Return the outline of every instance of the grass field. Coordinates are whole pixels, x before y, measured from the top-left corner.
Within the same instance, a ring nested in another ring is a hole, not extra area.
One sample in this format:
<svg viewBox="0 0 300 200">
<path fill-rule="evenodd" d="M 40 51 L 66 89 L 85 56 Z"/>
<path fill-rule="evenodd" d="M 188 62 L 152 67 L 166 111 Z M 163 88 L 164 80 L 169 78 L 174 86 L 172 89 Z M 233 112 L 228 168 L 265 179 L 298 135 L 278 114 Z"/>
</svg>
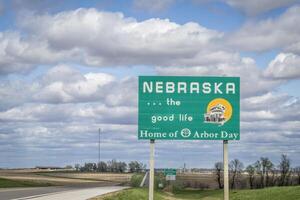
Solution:
<svg viewBox="0 0 300 200">
<path fill-rule="evenodd" d="M 230 200 L 300 200 L 300 186 L 292 186 L 288 187 L 276 187 L 263 189 L 251 190 L 235 190 L 231 191 L 230 196 Z M 184 190 L 173 194 L 166 193 L 160 192 L 156 192 L 155 200 L 194 200 L 198 199 L 207 200 L 223 200 L 223 190 Z M 134 188 L 135 189 L 130 189 L 120 192 L 102 197 L 96 198 L 94 199 L 101 200 L 138 200 L 136 199 L 143 200 L 148 200 L 148 192 L 146 189 Z"/>
<path fill-rule="evenodd" d="M 129 182 L 131 178 L 132 174 L 122 173 L 88 173 L 68 172 L 69 173 L 61 172 L 38 172 L 40 173 L 35 173 L 35 174 L 44 176 L 60 178 L 79 179 L 84 180 L 103 181 L 117 182 L 121 183 L 125 182 Z"/>
<path fill-rule="evenodd" d="M 218 187 L 217 183 L 215 179 L 215 174 L 211 173 L 185 173 L 183 174 L 178 174 L 176 177 L 179 181 L 184 183 L 185 185 L 189 184 L 188 188 L 189 187 L 198 188 L 200 189 L 199 187 L 203 187 L 201 189 L 208 188 L 217 189 Z"/>
<path fill-rule="evenodd" d="M 99 197 L 92 198 L 91 200 L 148 200 L 148 192 L 146 189 L 134 188 L 133 189 L 129 189 L 119 192 L 106 195 Z M 161 192 L 155 192 L 154 197 L 155 200 L 165 200 L 165 195 Z"/>
<path fill-rule="evenodd" d="M 122 184 L 126 184 L 130 181 L 132 174 L 122 173 L 124 174 L 112 173 L 85 173 L 70 171 L 55 171 L 28 169 L 23 170 L 0 170 L 0 178 L 7 180 L 12 180 L 20 182 L 37 183 L 37 185 L 47 185 L 47 183 L 53 185 L 60 185 L 67 186 L 87 184 L 92 185 L 98 186 Z"/>
<path fill-rule="evenodd" d="M 38 187 L 51 186 L 51 184 L 49 183 L 42 183 L 30 181 L 16 180 L 12 180 L 1 178 L 0 179 L 0 188 L 4 188 L 21 187 Z"/>
</svg>

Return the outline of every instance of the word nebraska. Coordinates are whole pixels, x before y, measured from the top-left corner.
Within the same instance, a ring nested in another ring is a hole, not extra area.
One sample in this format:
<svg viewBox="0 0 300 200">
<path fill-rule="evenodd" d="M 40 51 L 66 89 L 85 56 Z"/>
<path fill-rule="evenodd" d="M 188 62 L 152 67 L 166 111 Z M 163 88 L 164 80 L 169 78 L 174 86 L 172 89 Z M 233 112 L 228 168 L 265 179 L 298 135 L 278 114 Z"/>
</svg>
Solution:
<svg viewBox="0 0 300 200">
<path fill-rule="evenodd" d="M 201 93 L 206 94 L 212 94 L 210 93 L 219 94 L 223 94 L 223 92 L 226 94 L 235 94 L 235 83 L 230 82 L 226 83 L 220 82 L 213 82 L 215 83 L 205 82 L 201 83 L 199 82 L 177 82 L 149 81 L 144 81 L 142 85 L 143 85 L 143 93 L 188 93 L 193 94 L 193 93 L 197 94 Z"/>
</svg>

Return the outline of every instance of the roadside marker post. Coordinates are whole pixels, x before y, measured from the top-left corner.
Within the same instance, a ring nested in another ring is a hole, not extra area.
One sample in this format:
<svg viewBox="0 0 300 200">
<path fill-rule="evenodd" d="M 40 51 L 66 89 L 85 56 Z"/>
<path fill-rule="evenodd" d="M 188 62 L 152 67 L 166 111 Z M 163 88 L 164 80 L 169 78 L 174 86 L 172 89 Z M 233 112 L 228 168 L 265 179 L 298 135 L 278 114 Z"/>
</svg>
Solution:
<svg viewBox="0 0 300 200">
<path fill-rule="evenodd" d="M 228 162 L 228 140 L 240 140 L 240 77 L 207 77 L 185 76 L 139 76 L 138 97 L 138 140 L 150 140 L 150 158 L 149 162 L 150 166 L 149 189 L 149 200 L 153 200 L 154 188 L 154 146 L 155 140 L 223 140 L 224 196 L 224 200 L 229 200 L 229 185 Z"/>
<path fill-rule="evenodd" d="M 223 140 L 223 162 L 224 168 L 223 166 L 224 172 L 224 200 L 229 200 L 229 182 L 228 165 L 228 140 Z"/>
<path fill-rule="evenodd" d="M 149 200 L 153 200 L 154 198 L 154 164 L 155 148 L 155 141 L 156 140 L 152 139 L 150 141 L 150 166 L 149 183 Z"/>
</svg>

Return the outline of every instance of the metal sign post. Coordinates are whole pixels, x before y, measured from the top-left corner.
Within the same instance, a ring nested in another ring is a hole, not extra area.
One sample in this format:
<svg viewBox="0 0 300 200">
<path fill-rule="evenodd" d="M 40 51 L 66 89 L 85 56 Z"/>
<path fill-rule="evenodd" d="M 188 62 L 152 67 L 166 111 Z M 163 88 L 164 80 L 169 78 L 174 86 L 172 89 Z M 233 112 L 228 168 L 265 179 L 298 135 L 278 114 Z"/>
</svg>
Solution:
<svg viewBox="0 0 300 200">
<path fill-rule="evenodd" d="M 224 200 L 229 200 L 229 183 L 228 166 L 228 140 L 223 140 L 223 156 L 224 172 Z"/>
<path fill-rule="evenodd" d="M 150 170 L 149 187 L 149 200 L 153 200 L 154 198 L 154 153 L 155 141 L 156 140 L 152 139 L 150 141 Z"/>
</svg>

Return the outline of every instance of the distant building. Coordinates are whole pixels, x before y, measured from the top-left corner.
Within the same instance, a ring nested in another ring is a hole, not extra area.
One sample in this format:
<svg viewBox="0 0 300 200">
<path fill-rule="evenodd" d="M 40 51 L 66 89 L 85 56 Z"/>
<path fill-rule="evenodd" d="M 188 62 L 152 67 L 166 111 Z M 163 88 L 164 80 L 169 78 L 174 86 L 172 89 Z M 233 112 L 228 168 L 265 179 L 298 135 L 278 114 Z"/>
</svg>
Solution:
<svg viewBox="0 0 300 200">
<path fill-rule="evenodd" d="M 210 123 L 214 123 L 221 124 L 223 125 L 225 121 L 226 120 L 224 116 L 225 111 L 226 107 L 221 104 L 217 104 L 217 105 L 211 108 L 210 108 L 209 112 L 204 114 L 204 116 L 205 122 Z"/>
</svg>

